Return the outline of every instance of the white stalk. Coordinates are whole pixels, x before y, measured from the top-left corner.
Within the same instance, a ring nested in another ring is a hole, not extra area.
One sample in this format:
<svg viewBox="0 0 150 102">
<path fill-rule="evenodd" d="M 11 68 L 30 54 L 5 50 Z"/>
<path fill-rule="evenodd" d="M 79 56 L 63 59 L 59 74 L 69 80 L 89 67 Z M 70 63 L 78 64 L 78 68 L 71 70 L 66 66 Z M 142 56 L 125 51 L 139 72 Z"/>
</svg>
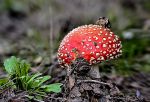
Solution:
<svg viewBox="0 0 150 102">
<path fill-rule="evenodd" d="M 91 74 L 89 75 L 93 78 L 98 78 L 96 79 L 101 78 L 99 68 L 98 66 L 92 66 L 92 67 L 89 73 Z"/>
</svg>

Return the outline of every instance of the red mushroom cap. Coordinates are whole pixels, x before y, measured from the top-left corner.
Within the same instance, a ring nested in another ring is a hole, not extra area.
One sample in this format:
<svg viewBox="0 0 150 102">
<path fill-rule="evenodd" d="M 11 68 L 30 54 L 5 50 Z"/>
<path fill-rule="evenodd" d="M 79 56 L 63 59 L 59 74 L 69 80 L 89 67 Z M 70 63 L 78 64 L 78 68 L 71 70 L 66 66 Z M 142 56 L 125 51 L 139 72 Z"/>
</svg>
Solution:
<svg viewBox="0 0 150 102">
<path fill-rule="evenodd" d="M 64 65 L 68 65 L 77 58 L 80 57 L 82 57 L 88 61 L 90 65 L 94 64 L 99 63 L 105 60 L 108 60 L 116 58 L 121 55 L 122 52 L 121 47 L 121 42 L 119 39 L 119 37 L 112 32 L 111 33 L 110 29 L 97 25 L 85 25 L 74 29 L 66 35 L 62 41 L 58 50 L 58 59 L 60 64 Z"/>
</svg>

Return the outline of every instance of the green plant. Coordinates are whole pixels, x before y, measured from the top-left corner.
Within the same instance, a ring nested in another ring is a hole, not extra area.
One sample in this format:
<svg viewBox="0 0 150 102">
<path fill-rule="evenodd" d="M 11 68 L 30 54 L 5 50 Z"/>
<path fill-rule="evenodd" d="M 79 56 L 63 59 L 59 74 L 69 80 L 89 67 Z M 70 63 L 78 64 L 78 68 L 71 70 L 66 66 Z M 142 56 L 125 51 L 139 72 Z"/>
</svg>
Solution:
<svg viewBox="0 0 150 102">
<path fill-rule="evenodd" d="M 8 83 L 14 86 L 15 89 L 20 90 L 27 91 L 29 93 L 30 99 L 33 94 L 35 95 L 35 93 L 37 98 L 37 95 L 41 96 L 46 95 L 47 92 L 53 92 L 58 93 L 62 90 L 61 89 L 62 84 L 60 83 L 48 84 L 48 85 L 44 83 L 49 80 L 51 77 L 47 75 L 48 76 L 42 76 L 42 74 L 40 73 L 33 74 L 31 75 L 29 74 L 30 64 L 29 64 L 24 60 L 20 60 L 20 59 L 13 56 L 12 57 L 4 61 L 4 67 L 9 76 L 7 80 L 11 80 L 11 81 L 4 84 L 4 83 L 3 82 L 5 82 L 7 81 L 1 80 L 0 81 L 2 81 L 3 85 L 4 87 L 6 84 L 8 88 Z M 0 84 L 1 86 L 2 84 Z"/>
</svg>

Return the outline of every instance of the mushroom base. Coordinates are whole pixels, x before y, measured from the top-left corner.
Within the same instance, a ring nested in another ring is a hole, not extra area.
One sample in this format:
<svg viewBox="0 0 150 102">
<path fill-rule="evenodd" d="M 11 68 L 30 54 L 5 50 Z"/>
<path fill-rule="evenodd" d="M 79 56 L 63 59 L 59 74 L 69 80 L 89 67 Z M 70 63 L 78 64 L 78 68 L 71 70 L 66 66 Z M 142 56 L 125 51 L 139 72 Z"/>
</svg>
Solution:
<svg viewBox="0 0 150 102">
<path fill-rule="evenodd" d="M 72 65 L 67 68 L 67 74 L 65 87 L 65 91 L 67 102 L 96 102 L 100 99 L 98 98 L 104 98 L 106 94 L 110 95 L 111 92 L 109 91 L 114 90 L 112 91 L 117 90 L 117 91 L 114 92 L 118 92 L 118 90 L 118 89 L 111 84 L 109 83 L 101 82 L 100 79 L 100 75 L 96 75 L 93 77 L 91 77 L 92 73 L 91 75 L 92 72 L 96 73 L 100 71 L 96 69 L 95 70 L 91 70 L 92 68 L 93 67 L 89 65 L 87 61 L 82 58 L 77 58 L 72 64 Z"/>
</svg>

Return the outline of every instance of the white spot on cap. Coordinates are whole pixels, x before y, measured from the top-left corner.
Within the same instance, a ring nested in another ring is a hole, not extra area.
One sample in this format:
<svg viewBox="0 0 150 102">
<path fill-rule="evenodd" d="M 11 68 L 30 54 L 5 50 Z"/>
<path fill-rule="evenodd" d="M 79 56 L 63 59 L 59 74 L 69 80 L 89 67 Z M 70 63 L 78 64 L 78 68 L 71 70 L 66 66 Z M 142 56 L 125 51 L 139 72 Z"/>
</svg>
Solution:
<svg viewBox="0 0 150 102">
<path fill-rule="evenodd" d="M 104 57 L 102 56 L 99 57 L 101 58 L 99 59 L 104 60 Z"/>
<path fill-rule="evenodd" d="M 97 37 L 94 39 L 98 40 L 98 37 Z"/>
<path fill-rule="evenodd" d="M 109 41 L 109 43 L 112 43 L 112 41 Z"/>
<path fill-rule="evenodd" d="M 107 45 L 105 44 L 103 44 L 102 47 L 107 47 Z"/>
<path fill-rule="evenodd" d="M 96 46 L 97 49 L 101 47 L 97 46 Z"/>
<path fill-rule="evenodd" d="M 106 51 L 103 51 L 103 54 L 106 54 Z"/>
<path fill-rule="evenodd" d="M 85 44 L 88 46 L 89 46 L 89 44 Z"/>
<path fill-rule="evenodd" d="M 108 37 L 108 39 L 111 39 L 111 37 Z"/>
<path fill-rule="evenodd" d="M 108 32 L 109 31 L 111 30 L 107 28 Z"/>
<path fill-rule="evenodd" d="M 119 40 L 119 37 L 116 35 L 115 34 L 116 40 Z"/>
<path fill-rule="evenodd" d="M 121 50 L 118 52 L 122 53 L 122 50 Z"/>
<path fill-rule="evenodd" d="M 114 54 L 116 54 L 115 50 L 113 53 Z"/>
<path fill-rule="evenodd" d="M 110 34 L 113 34 L 113 32 L 110 32 Z"/>
<path fill-rule="evenodd" d="M 82 52 L 82 54 L 85 54 L 85 52 Z"/>
<path fill-rule="evenodd" d="M 90 54 L 94 54 L 94 52 L 90 52 Z"/>
<path fill-rule="evenodd" d="M 111 56 L 110 59 L 114 59 L 114 56 Z"/>
<path fill-rule="evenodd" d="M 92 34 L 94 33 L 92 32 L 88 32 Z"/>
<path fill-rule="evenodd" d="M 109 48 L 111 48 L 111 45 L 109 45 Z"/>
<path fill-rule="evenodd" d="M 97 34 L 100 36 L 103 34 L 99 33 Z"/>
<path fill-rule="evenodd" d="M 96 56 L 99 56 L 100 54 L 101 53 L 96 53 Z"/>
<path fill-rule="evenodd" d="M 103 40 L 106 40 L 106 38 L 103 38 Z"/>
<path fill-rule="evenodd" d="M 113 48 L 117 47 L 115 46 L 117 45 L 113 44 Z"/>
<path fill-rule="evenodd" d="M 64 49 L 64 46 L 62 46 L 61 49 Z"/>
<path fill-rule="evenodd" d="M 87 40 L 85 39 L 83 40 L 81 41 L 84 42 Z"/>
<path fill-rule="evenodd" d="M 100 61 L 101 60 L 100 57 L 96 60 Z"/>
<path fill-rule="evenodd" d="M 91 57 L 90 60 L 95 60 L 95 58 L 93 57 Z"/>
<path fill-rule="evenodd" d="M 116 42 L 116 39 L 114 39 L 113 42 Z"/>
</svg>

